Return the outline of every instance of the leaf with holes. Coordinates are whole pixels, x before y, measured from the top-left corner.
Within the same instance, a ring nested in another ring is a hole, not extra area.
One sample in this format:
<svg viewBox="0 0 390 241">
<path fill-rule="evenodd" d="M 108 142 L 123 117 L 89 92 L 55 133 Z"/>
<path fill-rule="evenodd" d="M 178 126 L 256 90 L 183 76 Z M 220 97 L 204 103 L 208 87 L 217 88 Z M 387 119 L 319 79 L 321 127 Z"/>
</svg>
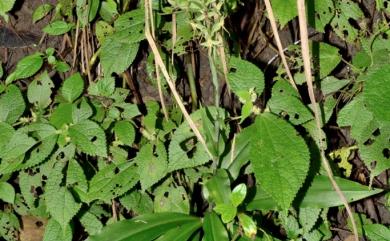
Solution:
<svg viewBox="0 0 390 241">
<path fill-rule="evenodd" d="M 71 139 L 71 142 L 75 144 L 79 149 L 87 154 L 91 155 L 95 155 L 103 157 L 106 157 L 107 155 L 106 137 L 104 132 L 102 128 L 96 123 L 92 121 L 88 120 L 83 121 L 69 127 L 69 135 Z"/>
<path fill-rule="evenodd" d="M 123 195 L 127 191 L 131 189 L 139 180 L 136 166 L 132 163 L 127 162 L 117 165 L 114 163 L 111 164 L 98 171 L 95 175 L 91 180 L 89 184 L 89 189 L 86 202 L 90 202 L 97 199 L 99 200 L 108 201 L 113 198 Z"/>
<path fill-rule="evenodd" d="M 51 104 L 51 100 L 52 88 L 54 88 L 54 85 L 47 72 L 46 70 L 45 72 L 35 79 L 29 84 L 28 89 L 27 96 L 30 103 L 35 104 L 40 108 L 44 108 Z"/>
<path fill-rule="evenodd" d="M 12 124 L 18 120 L 19 118 L 23 113 L 25 109 L 25 104 L 24 99 L 19 88 L 14 85 L 9 85 L 11 86 L 8 86 L 5 93 L 1 95 L 0 100 L 0 120 L 9 124 Z"/>
<path fill-rule="evenodd" d="M 138 153 L 136 158 L 139 166 L 138 171 L 140 178 L 141 186 L 144 191 L 156 183 L 164 177 L 167 173 L 167 155 L 165 147 L 162 142 L 158 142 L 155 146 L 148 144 L 144 145 Z"/>
<path fill-rule="evenodd" d="M 161 188 L 161 185 L 160 188 L 155 191 L 154 208 L 155 213 L 168 212 L 174 210 L 176 212 L 188 214 L 190 211 L 190 205 L 188 196 L 185 189 L 181 186 L 176 187 L 171 187 Z"/>
<path fill-rule="evenodd" d="M 304 140 L 297 134 L 295 129 L 290 124 L 270 113 L 264 113 L 256 118 L 255 123 L 249 127 L 252 131 L 250 147 L 250 157 L 254 172 L 256 176 L 257 182 L 261 184 L 263 189 L 272 196 L 279 205 L 284 209 L 288 209 L 305 179 L 309 168 L 309 163 L 310 157 L 308 149 Z"/>
</svg>

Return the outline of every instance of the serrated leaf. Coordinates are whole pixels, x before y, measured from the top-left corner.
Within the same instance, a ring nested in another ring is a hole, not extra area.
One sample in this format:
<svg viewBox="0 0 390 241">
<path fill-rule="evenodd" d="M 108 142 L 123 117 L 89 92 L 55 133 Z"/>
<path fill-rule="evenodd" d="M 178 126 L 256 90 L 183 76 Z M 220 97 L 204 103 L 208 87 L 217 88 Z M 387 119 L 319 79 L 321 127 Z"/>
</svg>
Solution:
<svg viewBox="0 0 390 241">
<path fill-rule="evenodd" d="M 116 165 L 113 163 L 98 171 L 95 175 L 91 180 L 89 184 L 88 198 L 87 203 L 97 199 L 99 200 L 108 201 L 113 198 L 123 195 L 127 191 L 131 189 L 139 180 L 139 177 L 137 173 L 137 167 L 132 163 L 126 163 Z"/>
<path fill-rule="evenodd" d="M 155 193 L 154 206 L 154 210 L 156 213 L 167 212 L 174 210 L 176 211 L 174 212 L 189 214 L 190 210 L 190 205 L 186 190 L 181 186 L 175 187 L 177 188 L 172 187 L 162 188 L 158 189 Z"/>
<path fill-rule="evenodd" d="M 72 229 L 70 225 L 68 224 L 65 228 L 65 230 L 63 230 L 59 223 L 54 219 L 52 217 L 48 222 L 45 228 L 45 232 L 44 234 L 43 241 L 54 241 L 52 240 L 61 241 L 71 241 L 72 239 Z"/>
<path fill-rule="evenodd" d="M 310 232 L 316 223 L 319 218 L 321 211 L 321 209 L 319 208 L 300 208 L 299 211 L 299 221 L 301 225 L 304 230 L 304 233 L 306 233 Z"/>
<path fill-rule="evenodd" d="M 85 212 L 80 218 L 80 221 L 83 226 L 88 234 L 91 235 L 95 235 L 101 232 L 103 225 L 99 219 L 96 216 L 89 212 Z"/>
<path fill-rule="evenodd" d="M 130 193 L 124 196 L 119 199 L 121 204 L 129 211 L 131 211 L 137 215 L 141 215 L 151 213 L 155 212 L 154 211 L 153 202 L 151 198 L 147 193 L 136 190 L 135 190 Z"/>
<path fill-rule="evenodd" d="M 160 141 L 155 147 L 151 144 L 147 144 L 142 147 L 138 153 L 136 158 L 139 166 L 138 172 L 140 179 L 142 190 L 146 190 L 153 185 L 163 178 L 167 173 L 167 155 L 165 147 Z"/>
<path fill-rule="evenodd" d="M 122 120 L 115 123 L 114 131 L 117 139 L 118 140 L 122 143 L 126 145 L 131 146 L 133 143 L 135 139 L 135 130 L 133 125 L 128 121 L 126 121 Z"/>
<path fill-rule="evenodd" d="M 358 36 L 358 30 L 349 22 L 352 20 L 358 21 L 360 18 L 364 17 L 364 15 L 358 4 L 352 1 L 346 0 L 341 0 L 334 2 L 336 10 L 335 8 L 334 12 L 336 13 L 330 24 L 337 35 L 351 44 Z"/>
<path fill-rule="evenodd" d="M 388 109 L 390 101 L 390 65 L 384 65 L 373 73 L 369 74 L 366 79 L 363 94 L 365 103 L 367 104 L 367 108 L 373 113 L 375 119 L 376 119 L 380 122 L 390 122 L 390 113 Z"/>
<path fill-rule="evenodd" d="M 228 241 L 229 239 L 227 231 L 225 227 L 218 216 L 217 216 L 215 212 L 207 212 L 205 216 L 203 222 L 204 237 L 205 241 Z"/>
<path fill-rule="evenodd" d="M 38 52 L 31 55 L 25 57 L 18 62 L 15 69 L 13 73 L 7 77 L 6 82 L 6 84 L 9 84 L 14 81 L 20 79 L 28 78 L 32 76 L 39 71 L 43 64 L 43 58 L 41 53 Z"/>
<path fill-rule="evenodd" d="M 43 109 L 44 108 L 51 104 L 51 99 L 50 97 L 52 93 L 51 89 L 55 87 L 47 72 L 46 70 L 45 72 L 35 79 L 29 84 L 28 89 L 27 95 L 29 102 L 33 104 L 37 104 L 38 107 Z"/>
<path fill-rule="evenodd" d="M 70 103 L 60 103 L 62 104 L 58 105 L 56 109 L 55 109 L 50 117 L 50 123 L 58 129 L 61 129 L 64 124 L 68 124 L 72 123 L 73 120 L 72 119 L 73 105 Z"/>
<path fill-rule="evenodd" d="M 296 93 L 290 94 L 294 91 L 292 87 L 285 81 L 279 81 L 272 87 L 272 97 L 267 104 L 271 112 L 277 115 L 281 116 L 285 118 L 294 125 L 298 125 L 309 121 L 313 119 L 313 115 L 308 107 L 301 102 L 300 97 L 296 96 Z"/>
<path fill-rule="evenodd" d="M 24 169 L 32 167 L 37 165 L 46 160 L 54 150 L 57 140 L 58 136 L 56 135 L 52 135 L 41 140 L 41 143 L 37 146 L 35 147 L 31 150 L 29 158 L 21 165 L 16 168 L 18 169 Z"/>
<path fill-rule="evenodd" d="M 252 131 L 250 157 L 254 172 L 256 176 L 257 182 L 261 184 L 263 189 L 272 196 L 279 205 L 284 209 L 289 208 L 296 194 L 301 187 L 306 177 L 309 167 L 310 154 L 303 138 L 297 135 L 296 131 L 290 124 L 270 113 L 264 113 L 256 118 L 256 122 L 249 127 Z"/>
<path fill-rule="evenodd" d="M 323 175 L 316 175 L 314 178 L 310 186 L 304 194 L 302 201 L 297 205 L 301 208 L 326 208 L 338 206 L 342 206 L 343 204 L 338 195 L 333 189 L 328 177 Z M 348 202 L 353 202 L 379 193 L 383 191 L 382 189 L 376 189 L 370 190 L 369 187 L 343 178 L 335 177 L 336 181 L 346 198 Z M 265 192 L 260 186 L 257 186 L 256 195 L 253 200 L 249 202 L 248 207 L 247 205 L 248 210 L 275 210 L 279 209 L 277 205 L 270 195 Z"/>
<path fill-rule="evenodd" d="M 264 88 L 264 76 L 262 72 L 258 67 L 251 63 L 245 60 L 239 59 L 241 58 L 232 57 L 229 62 L 230 70 L 228 76 L 229 82 L 229 86 L 234 93 L 238 96 L 240 91 L 248 91 L 252 89 L 259 95 L 261 94 Z"/>
<path fill-rule="evenodd" d="M 214 207 L 214 211 L 221 215 L 222 220 L 224 223 L 228 223 L 232 221 L 235 217 L 237 213 L 237 208 L 230 203 L 219 203 Z"/>
<path fill-rule="evenodd" d="M 71 220 L 77 213 L 81 207 L 81 204 L 76 202 L 71 192 L 64 187 L 58 187 L 58 188 L 46 190 L 45 194 L 45 198 L 48 211 L 51 215 L 60 225 L 64 231 Z"/>
<path fill-rule="evenodd" d="M 71 159 L 68 163 L 66 179 L 66 182 L 67 186 L 76 186 L 81 190 L 85 192 L 87 192 L 88 188 L 88 185 L 87 180 L 82 167 L 75 159 Z"/>
<path fill-rule="evenodd" d="M 4 122 L 0 122 L 0 150 L 4 150 L 5 147 L 13 135 L 15 131 L 13 127 L 10 125 Z"/>
<path fill-rule="evenodd" d="M 0 182 L 0 200 L 1 200 L 5 202 L 13 204 L 15 199 L 15 191 L 12 185 L 7 182 Z"/>
<path fill-rule="evenodd" d="M 14 132 L 12 136 L 8 141 L 4 148 L 0 154 L 0 158 L 4 160 L 12 160 L 22 156 L 32 147 L 36 144 L 36 140 L 34 138 L 30 137 L 24 133 L 23 133 L 20 129 L 15 132 Z"/>
<path fill-rule="evenodd" d="M 331 71 L 338 65 L 341 60 L 341 56 L 339 53 L 339 49 L 328 44 L 324 43 L 319 43 L 319 68 L 320 66 L 319 74 L 321 79 L 325 77 L 330 74 Z"/>
<path fill-rule="evenodd" d="M 72 121 L 73 123 L 77 123 L 88 119 L 89 118 L 93 115 L 93 110 L 89 103 L 88 103 L 87 99 L 83 97 L 80 102 L 76 103 L 73 103 L 72 112 Z"/>
<path fill-rule="evenodd" d="M 97 80 L 99 81 L 95 83 L 96 82 L 91 83 L 91 84 L 88 89 L 89 94 L 92 95 L 100 96 L 111 97 L 115 90 L 115 80 L 114 78 L 110 76 L 111 77 L 105 77 L 101 79 Z"/>
<path fill-rule="evenodd" d="M 73 28 L 74 24 L 72 23 L 68 23 L 64 21 L 60 20 L 56 20 L 56 21 L 50 23 L 41 30 L 49 35 L 52 35 L 57 36 L 55 35 L 60 35 L 64 34 L 68 32 Z"/>
<path fill-rule="evenodd" d="M 308 6 L 308 11 L 311 11 L 310 7 L 314 7 L 315 12 L 314 16 L 314 20 L 313 22 L 310 17 L 308 20 L 310 25 L 314 27 L 317 31 L 321 32 L 325 32 L 325 28 L 327 24 L 331 21 L 335 14 L 334 5 L 333 1 L 331 0 L 317 0 L 312 2 L 314 2 L 314 3 Z"/>
<path fill-rule="evenodd" d="M 232 190 L 231 199 L 231 201 L 233 205 L 233 206 L 237 207 L 244 201 L 247 191 L 246 185 L 243 183 L 242 183 L 238 185 Z"/>
<path fill-rule="evenodd" d="M 25 109 L 25 103 L 22 95 L 21 92 L 18 87 L 14 85 L 7 86 L 7 90 L 5 94 L 1 95 L 0 102 L 0 120 L 9 124 L 12 124 L 19 119 L 19 118 L 23 113 Z"/>
<path fill-rule="evenodd" d="M 84 89 L 84 82 L 80 74 L 76 73 L 71 76 L 65 80 L 61 88 L 61 92 L 62 96 L 69 102 L 72 102 L 78 98 L 82 93 Z"/>
<path fill-rule="evenodd" d="M 338 79 L 332 76 L 328 76 L 321 80 L 321 91 L 322 91 L 324 95 L 329 95 L 340 90 L 350 82 L 350 80 L 344 79 Z"/>
<path fill-rule="evenodd" d="M 33 23 L 35 23 L 45 17 L 53 8 L 53 6 L 47 3 L 43 4 L 42 4 L 35 9 L 32 15 L 32 19 Z"/>
<path fill-rule="evenodd" d="M 292 0 L 272 0 L 272 8 L 274 12 L 275 17 L 283 28 L 290 20 L 291 20 L 296 17 L 298 13 L 297 10 L 297 5 L 296 1 Z"/>
<path fill-rule="evenodd" d="M 75 144 L 79 149 L 87 154 L 91 155 L 95 155 L 103 157 L 106 157 L 107 155 L 106 137 L 104 132 L 102 128 L 96 123 L 92 121 L 88 120 L 83 121 L 69 127 L 69 137 L 71 138 L 71 142 Z"/>
</svg>

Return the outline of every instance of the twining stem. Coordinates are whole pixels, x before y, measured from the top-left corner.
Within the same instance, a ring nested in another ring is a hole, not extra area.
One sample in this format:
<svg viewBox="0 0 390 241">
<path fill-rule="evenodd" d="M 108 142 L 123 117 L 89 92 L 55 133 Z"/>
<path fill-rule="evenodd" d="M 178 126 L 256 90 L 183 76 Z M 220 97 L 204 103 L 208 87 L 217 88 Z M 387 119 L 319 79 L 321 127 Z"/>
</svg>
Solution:
<svg viewBox="0 0 390 241">
<path fill-rule="evenodd" d="M 299 25 L 301 40 L 302 57 L 303 59 L 305 76 L 308 88 L 309 97 L 313 107 L 318 134 L 318 136 L 321 136 L 321 123 L 320 114 L 315 98 L 312 77 L 310 61 L 309 45 L 307 27 L 306 15 L 305 4 L 305 0 L 297 0 L 297 4 L 299 21 Z M 334 189 L 340 198 L 348 213 L 352 226 L 355 241 L 359 241 L 356 223 L 353 217 L 352 211 L 345 196 L 340 188 L 334 178 L 333 173 L 328 160 L 326 157 L 324 144 L 322 138 L 319 138 L 319 143 L 320 153 L 322 161 L 323 166 L 327 174 Z"/>
</svg>

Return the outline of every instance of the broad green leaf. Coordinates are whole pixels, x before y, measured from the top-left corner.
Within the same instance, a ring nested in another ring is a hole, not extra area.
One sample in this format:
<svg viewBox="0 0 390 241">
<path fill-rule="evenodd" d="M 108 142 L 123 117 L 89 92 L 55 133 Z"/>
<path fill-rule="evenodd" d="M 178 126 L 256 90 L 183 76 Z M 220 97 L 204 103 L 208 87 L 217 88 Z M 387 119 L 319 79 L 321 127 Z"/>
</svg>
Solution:
<svg viewBox="0 0 390 241">
<path fill-rule="evenodd" d="M 375 119 L 376 119 L 380 122 L 390 122 L 390 113 L 388 109 L 390 101 L 390 65 L 384 65 L 373 73 L 369 74 L 366 79 L 364 85 L 365 83 L 363 94 L 365 103 L 367 104 L 367 108 L 373 113 Z"/>
<path fill-rule="evenodd" d="M 205 216 L 203 222 L 204 237 L 205 241 L 228 241 L 229 239 L 227 231 L 224 225 L 216 213 L 212 212 L 208 212 Z"/>
<path fill-rule="evenodd" d="M 350 83 L 350 80 L 344 79 L 338 79 L 332 76 L 328 76 L 321 80 L 321 91 L 322 91 L 324 95 L 328 95 L 333 94 L 333 93 L 338 91 Z"/>
<path fill-rule="evenodd" d="M 69 137 L 71 138 L 71 142 L 75 144 L 79 149 L 87 154 L 91 155 L 95 155 L 103 157 L 106 157 L 107 155 L 106 137 L 104 132 L 102 128 L 96 123 L 92 121 L 88 120 L 83 121 L 69 127 Z"/>
<path fill-rule="evenodd" d="M 82 97 L 81 101 L 77 101 L 77 105 L 76 103 L 73 103 L 72 114 L 72 122 L 75 123 L 75 124 L 88 119 L 93 115 L 93 110 L 86 98 Z"/>
<path fill-rule="evenodd" d="M 303 139 L 297 135 L 296 131 L 290 124 L 270 113 L 264 113 L 256 118 L 256 122 L 249 127 L 252 132 L 250 146 L 251 144 L 250 157 L 254 172 L 256 176 L 257 182 L 261 184 L 263 189 L 273 197 L 278 204 L 284 209 L 288 209 L 305 179 L 309 168 L 309 163 L 310 157 L 308 149 Z"/>
<path fill-rule="evenodd" d="M 339 53 L 339 49 L 333 46 L 329 45 L 325 43 L 319 43 L 319 68 L 320 66 L 319 74 L 321 79 L 322 79 L 331 73 L 332 70 L 338 65 L 341 60 L 341 56 Z"/>
<path fill-rule="evenodd" d="M 53 135 L 40 140 L 40 144 L 38 146 L 34 146 L 30 153 L 29 158 L 21 165 L 16 168 L 18 169 L 24 169 L 32 167 L 37 165 L 46 160 L 50 155 L 53 151 L 57 142 L 58 135 Z"/>
<path fill-rule="evenodd" d="M 41 171 L 37 171 L 37 169 L 33 168 L 32 168 L 30 173 L 27 172 L 29 171 L 20 171 L 18 176 L 19 182 L 20 192 L 23 198 L 24 203 L 27 205 L 28 209 L 32 210 L 36 208 L 36 204 L 38 203 L 38 199 L 43 197 L 39 195 L 33 195 L 35 194 L 31 191 L 36 189 L 38 188 L 42 188 L 43 186 L 42 180 L 43 172 Z"/>
<path fill-rule="evenodd" d="M 90 212 L 86 212 L 79 218 L 80 222 L 83 226 L 88 234 L 91 235 L 95 235 L 101 232 L 103 225 L 101 221 L 95 215 Z"/>
<path fill-rule="evenodd" d="M 155 214 L 150 214 L 139 216 L 135 218 L 118 222 L 107 226 L 103 229 L 101 233 L 95 236 L 91 236 L 86 240 L 91 241 L 108 241 L 106 240 L 115 241 L 131 240 L 144 241 L 148 241 L 153 240 L 170 230 L 183 225 L 196 223 L 200 225 L 199 219 L 188 215 L 175 213 L 159 213 Z"/>
<path fill-rule="evenodd" d="M 94 175 L 89 184 L 89 190 L 87 196 L 88 200 L 85 201 L 89 202 L 98 199 L 98 200 L 109 201 L 114 198 L 122 195 L 133 187 L 137 183 L 139 179 L 136 166 L 132 163 L 126 163 L 118 164 L 112 163 L 99 171 Z"/>
<path fill-rule="evenodd" d="M 46 70 L 45 72 L 35 79 L 29 84 L 28 89 L 27 95 L 29 102 L 33 104 L 37 104 L 38 107 L 43 109 L 47 107 L 51 103 L 51 99 L 50 97 L 52 93 L 52 88 L 54 88 L 54 85 L 47 72 Z"/>
<path fill-rule="evenodd" d="M 100 79 L 95 83 L 96 82 L 91 83 L 91 84 L 88 89 L 88 93 L 91 95 L 101 96 L 110 97 L 114 93 L 115 89 L 115 79 L 112 77 L 105 77 L 101 79 Z"/>
<path fill-rule="evenodd" d="M 216 203 L 218 204 L 214 207 L 214 211 L 219 214 L 221 215 L 222 220 L 224 223 L 228 223 L 232 221 L 235 217 L 237 213 L 237 208 L 230 203 Z"/>
<path fill-rule="evenodd" d="M 89 13 L 88 18 L 89 22 L 92 22 L 95 18 L 97 14 L 100 4 L 101 0 L 93 0 L 89 1 Z"/>
<path fill-rule="evenodd" d="M 200 222 L 195 222 L 182 225 L 171 229 L 157 239 L 155 240 L 158 241 L 180 241 L 187 240 L 192 236 L 195 231 L 199 229 L 202 225 L 203 224 L 199 221 Z"/>
<path fill-rule="evenodd" d="M 129 211 L 131 211 L 137 215 L 149 214 L 154 212 L 153 202 L 150 196 L 145 192 L 137 191 L 139 190 L 135 190 L 130 193 L 124 196 L 119 199 L 121 204 Z"/>
<path fill-rule="evenodd" d="M 107 36 L 111 35 L 114 31 L 114 29 L 111 25 L 104 21 L 97 21 L 95 25 L 95 33 L 98 40 L 100 44 L 103 44 Z"/>
<path fill-rule="evenodd" d="M 372 241 L 379 241 L 388 240 L 390 236 L 390 229 L 387 227 L 383 225 L 379 224 L 370 224 L 364 226 L 364 230 L 367 237 L 368 238 Z"/>
<path fill-rule="evenodd" d="M 43 239 L 43 241 L 54 241 L 52 240 L 61 241 L 71 241 L 72 239 L 72 229 L 70 225 L 68 224 L 65 228 L 65 230 L 62 230 L 62 228 L 58 222 L 53 218 L 50 218 L 46 226 L 45 227 L 45 231 Z"/>
<path fill-rule="evenodd" d="M 45 197 L 47 209 L 50 214 L 60 225 L 63 231 L 67 226 L 71 220 L 77 213 L 81 207 L 81 204 L 76 202 L 71 192 L 64 187 L 49 187 L 45 193 Z"/>
<path fill-rule="evenodd" d="M 50 123 L 58 129 L 60 129 L 62 128 L 64 124 L 69 124 L 73 122 L 72 118 L 73 106 L 71 103 L 62 103 L 60 104 L 59 104 L 50 117 Z"/>
<path fill-rule="evenodd" d="M 312 230 L 312 229 L 316 223 L 320 215 L 321 211 L 321 209 L 319 208 L 312 208 L 309 207 L 305 208 L 300 208 L 299 211 L 299 221 L 301 225 L 304 230 L 304 232 L 308 232 Z"/>
<path fill-rule="evenodd" d="M 12 185 L 7 182 L 0 182 L 0 200 L 4 201 L 5 202 L 13 204 L 15 200 L 15 191 Z"/>
<path fill-rule="evenodd" d="M 327 24 L 331 21 L 335 14 L 334 5 L 333 1 L 331 0 L 317 0 L 313 1 L 308 1 L 307 4 L 308 20 L 308 24 L 315 28 L 317 31 L 321 32 L 325 32 L 325 28 Z M 314 9 L 315 13 L 312 13 Z"/>
<path fill-rule="evenodd" d="M 283 27 L 291 20 L 296 17 L 298 13 L 297 10 L 297 5 L 296 1 L 292 0 L 272 0 L 272 7 L 275 17 L 278 21 L 280 23 L 281 27 Z"/>
<path fill-rule="evenodd" d="M 73 102 L 75 100 L 83 93 L 84 87 L 84 82 L 80 74 L 76 73 L 71 76 L 65 80 L 61 88 L 61 93 L 65 100 L 69 102 Z"/>
<path fill-rule="evenodd" d="M 15 132 L 14 132 L 12 136 L 8 141 L 4 148 L 0 153 L 0 158 L 4 160 L 12 160 L 22 156 L 32 147 L 36 144 L 36 140 L 34 138 L 30 137 L 24 133 L 23 133 L 20 129 Z"/>
<path fill-rule="evenodd" d="M 217 169 L 216 174 L 214 175 L 208 180 L 205 183 L 203 192 L 205 197 L 209 202 L 220 203 L 230 203 L 231 201 L 230 181 L 227 173 L 226 170 L 221 169 Z"/>
<path fill-rule="evenodd" d="M 137 159 L 137 163 L 139 167 L 138 172 L 140 179 L 142 190 L 146 190 L 153 185 L 163 178 L 167 173 L 167 153 L 165 147 L 163 143 L 159 142 L 154 146 L 151 144 L 147 144 L 142 147 L 138 153 L 136 159 Z"/>
<path fill-rule="evenodd" d="M 84 173 L 83 167 L 74 159 L 70 159 L 72 160 L 69 160 L 67 169 L 66 182 L 67 186 L 76 186 L 81 190 L 85 192 L 89 191 L 88 190 L 88 185 L 86 177 Z"/>
<path fill-rule="evenodd" d="M 123 36 L 129 36 L 128 41 L 135 43 L 135 42 L 139 42 L 145 38 L 143 31 L 144 31 L 144 23 L 145 19 L 144 14 L 144 10 L 140 9 L 138 9 L 127 12 L 120 16 L 118 18 L 114 23 L 115 31 L 119 33 Z"/>
<path fill-rule="evenodd" d="M 309 121 L 313 119 L 313 115 L 310 110 L 307 106 L 303 104 L 300 98 L 288 82 L 279 80 L 272 88 L 272 97 L 267 104 L 271 112 L 275 114 L 283 117 L 293 124 L 298 125 Z"/>
<path fill-rule="evenodd" d="M 230 89 L 238 96 L 240 91 L 246 91 L 253 90 L 259 95 L 261 94 L 264 88 L 264 76 L 261 70 L 255 65 L 245 60 L 239 59 L 241 58 L 232 57 L 229 62 L 230 70 L 228 76 Z"/>
<path fill-rule="evenodd" d="M 246 196 L 247 190 L 246 186 L 244 183 L 240 183 L 242 184 L 237 185 L 233 190 L 231 194 L 231 201 L 233 205 L 233 206 L 238 207 L 244 200 Z"/>
<path fill-rule="evenodd" d="M 64 21 L 60 20 L 56 20 L 56 21 L 50 23 L 41 30 L 49 35 L 55 35 L 53 36 L 60 35 L 67 33 L 74 27 L 74 24 L 72 23 L 68 23 Z"/>
<path fill-rule="evenodd" d="M 310 186 L 304 194 L 303 192 L 303 200 L 297 205 L 301 208 L 326 208 L 339 206 L 343 205 L 338 195 L 334 190 L 327 176 L 317 175 L 314 178 Z M 346 197 L 348 202 L 353 202 L 379 193 L 383 191 L 382 189 L 376 189 L 370 190 L 369 187 L 343 178 L 335 177 L 336 181 Z M 248 210 L 275 210 L 279 209 L 277 203 L 265 192 L 258 185 L 255 198 L 247 205 Z"/>
<path fill-rule="evenodd" d="M 358 21 L 359 19 L 364 17 L 364 13 L 360 8 L 357 3 L 347 0 L 341 0 L 334 2 L 335 6 L 335 10 L 332 10 L 336 13 L 330 24 L 337 35 L 348 42 L 351 43 L 357 39 L 358 35 L 358 30 L 349 22 L 352 20 Z"/>
<path fill-rule="evenodd" d="M 8 76 L 6 80 L 6 84 L 9 84 L 15 80 L 28 78 L 32 76 L 39 71 L 43 64 L 43 58 L 41 53 L 38 52 L 31 55 L 27 56 L 22 59 L 17 63 L 16 68 L 12 74 Z"/>
<path fill-rule="evenodd" d="M 12 9 L 16 1 L 17 0 L 3 0 L 1 1 L 0 2 L 0 16 L 2 16 L 6 21 L 7 23 L 8 21 L 8 16 L 5 14 L 8 12 Z"/>
<path fill-rule="evenodd" d="M 125 145 L 131 146 L 133 143 L 135 139 L 135 131 L 134 126 L 130 123 L 132 122 L 122 120 L 115 123 L 114 131 L 117 139 L 119 141 Z"/>
<path fill-rule="evenodd" d="M 174 210 L 177 212 L 188 214 L 190 211 L 190 205 L 186 190 L 181 186 L 177 186 L 179 187 L 172 187 L 162 188 L 162 187 L 156 191 L 155 190 L 154 206 L 154 210 L 156 213 L 167 212 Z"/>
<path fill-rule="evenodd" d="M 101 6 L 99 10 L 99 15 L 107 22 L 111 22 L 118 14 L 117 7 L 117 3 L 113 0 L 107 0 L 101 2 Z"/>
<path fill-rule="evenodd" d="M 239 213 L 238 216 L 240 224 L 240 225 L 244 231 L 245 236 L 249 237 L 249 238 L 253 239 L 256 237 L 257 231 L 257 226 L 256 224 L 251 217 L 243 213 Z"/>
<path fill-rule="evenodd" d="M 11 85 L 7 87 L 6 93 L 2 94 L 0 98 L 0 120 L 9 124 L 12 124 L 18 120 L 19 118 L 23 113 L 25 109 L 25 103 L 22 95 L 21 92 L 18 87 L 14 85 Z"/>
<path fill-rule="evenodd" d="M 32 15 L 32 19 L 33 23 L 35 23 L 45 17 L 54 7 L 51 5 L 47 3 L 43 4 L 42 4 L 35 9 Z"/>
<path fill-rule="evenodd" d="M 12 126 L 4 122 L 0 122 L 0 150 L 4 150 L 5 146 L 6 146 L 13 135 L 15 131 Z"/>
</svg>

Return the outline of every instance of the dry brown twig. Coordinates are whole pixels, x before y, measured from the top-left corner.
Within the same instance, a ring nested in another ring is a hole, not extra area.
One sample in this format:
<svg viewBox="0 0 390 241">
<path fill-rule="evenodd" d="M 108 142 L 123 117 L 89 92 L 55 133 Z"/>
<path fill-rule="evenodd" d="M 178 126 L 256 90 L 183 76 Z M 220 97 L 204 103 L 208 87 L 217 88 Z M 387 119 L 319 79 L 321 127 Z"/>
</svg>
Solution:
<svg viewBox="0 0 390 241">
<path fill-rule="evenodd" d="M 301 46 L 302 56 L 304 64 L 304 70 L 306 81 L 308 88 L 309 97 L 313 107 L 316 125 L 320 137 L 321 135 L 321 125 L 320 114 L 315 98 L 312 77 L 310 59 L 309 45 L 307 27 L 306 15 L 305 4 L 305 0 L 297 0 L 297 4 L 299 21 L 299 25 L 301 40 Z M 324 144 L 322 138 L 319 138 L 319 143 L 320 153 L 322 161 L 323 166 L 327 174 L 334 189 L 340 198 L 344 205 L 349 216 L 352 226 L 355 241 L 359 240 L 356 223 L 353 217 L 352 210 L 345 196 L 335 180 L 328 159 L 326 158 Z"/>
</svg>

